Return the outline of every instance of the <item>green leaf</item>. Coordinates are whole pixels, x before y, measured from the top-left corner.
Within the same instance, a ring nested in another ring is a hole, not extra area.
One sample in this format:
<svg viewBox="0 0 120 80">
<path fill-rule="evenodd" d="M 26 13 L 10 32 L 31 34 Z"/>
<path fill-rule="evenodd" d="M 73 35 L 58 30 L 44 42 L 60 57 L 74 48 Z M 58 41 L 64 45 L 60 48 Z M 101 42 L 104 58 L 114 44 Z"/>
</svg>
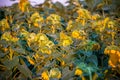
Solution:
<svg viewBox="0 0 120 80">
<path fill-rule="evenodd" d="M 59 2 L 56 2 L 55 5 L 55 7 L 61 10 L 64 10 L 64 6 Z"/>
<path fill-rule="evenodd" d="M 10 70 L 14 67 L 19 63 L 19 58 L 17 57 L 15 57 L 11 60 L 7 60 L 4 62 L 2 63 Z"/>
<path fill-rule="evenodd" d="M 95 65 L 96 66 L 98 66 L 98 60 L 96 55 L 93 55 L 89 57 L 89 61 Z"/>
<path fill-rule="evenodd" d="M 23 65 L 18 64 L 20 65 L 17 66 L 19 71 L 27 78 L 32 78 L 32 73 L 25 64 Z"/>
<path fill-rule="evenodd" d="M 88 57 L 92 55 L 92 51 L 85 51 L 84 55 L 88 56 Z"/>
<path fill-rule="evenodd" d="M 1 50 L 0 53 L 0 58 L 4 57 L 5 56 L 5 52 L 4 54 Z"/>
<path fill-rule="evenodd" d="M 17 48 L 13 50 L 20 54 L 25 54 L 25 50 L 22 48 Z"/>
<path fill-rule="evenodd" d="M 87 67 L 87 65 L 83 62 L 82 62 L 78 64 L 78 68 L 82 69 L 82 70 L 86 71 Z"/>
<path fill-rule="evenodd" d="M 64 74 L 61 79 L 64 80 L 68 80 L 72 78 L 74 74 L 74 70 L 72 71 L 68 69 L 70 68 L 67 67 L 63 69 L 63 74 Z"/>
</svg>

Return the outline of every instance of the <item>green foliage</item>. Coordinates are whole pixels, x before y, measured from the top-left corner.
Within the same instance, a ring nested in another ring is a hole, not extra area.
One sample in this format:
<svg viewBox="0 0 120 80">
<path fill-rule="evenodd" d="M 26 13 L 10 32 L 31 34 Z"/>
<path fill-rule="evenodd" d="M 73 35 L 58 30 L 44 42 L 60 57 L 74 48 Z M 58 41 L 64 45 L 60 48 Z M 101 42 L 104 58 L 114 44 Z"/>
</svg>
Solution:
<svg viewBox="0 0 120 80">
<path fill-rule="evenodd" d="M 23 4 L 24 0 L 20 1 L 19 5 L 14 5 L 10 7 L 5 7 L 1 8 L 5 13 L 4 17 L 0 18 L 0 75 L 0 79 L 5 80 L 15 80 L 13 79 L 24 80 L 28 79 L 31 80 L 53 80 L 53 79 L 57 80 L 61 79 L 62 80 L 67 80 L 71 79 L 76 80 L 101 80 L 108 79 L 106 80 L 115 79 L 119 79 L 120 61 L 120 49 L 119 51 L 120 43 L 119 32 L 120 30 L 119 17 L 118 13 L 113 14 L 112 10 L 110 10 L 110 13 L 107 13 L 103 10 L 101 15 L 101 11 L 106 5 L 108 6 L 112 4 L 109 0 L 86 0 L 87 7 L 88 5 L 88 10 L 84 8 L 84 4 L 77 0 L 68 0 L 69 6 L 64 6 L 58 2 L 53 4 L 50 0 L 46 0 L 42 5 L 38 5 L 34 7 L 30 6 L 29 2 L 27 1 Z"/>
</svg>

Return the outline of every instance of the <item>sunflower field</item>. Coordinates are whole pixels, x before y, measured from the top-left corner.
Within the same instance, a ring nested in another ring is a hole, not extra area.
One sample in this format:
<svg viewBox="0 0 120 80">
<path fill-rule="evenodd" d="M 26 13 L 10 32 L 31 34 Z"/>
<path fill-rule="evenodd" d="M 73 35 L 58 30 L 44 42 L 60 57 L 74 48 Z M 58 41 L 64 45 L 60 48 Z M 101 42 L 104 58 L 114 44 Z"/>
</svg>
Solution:
<svg viewBox="0 0 120 80">
<path fill-rule="evenodd" d="M 82 1 L 76 0 L 68 0 L 67 4 L 69 5 L 65 6 L 58 2 L 52 4 L 51 0 L 46 0 L 42 5 L 37 5 L 33 7 L 28 0 L 20 0 L 18 4 L 15 4 L 9 7 L 1 7 L 0 10 L 0 80 L 120 80 L 120 35 L 120 7 L 118 7 L 120 4 L 120 0 L 86 0 Z"/>
</svg>

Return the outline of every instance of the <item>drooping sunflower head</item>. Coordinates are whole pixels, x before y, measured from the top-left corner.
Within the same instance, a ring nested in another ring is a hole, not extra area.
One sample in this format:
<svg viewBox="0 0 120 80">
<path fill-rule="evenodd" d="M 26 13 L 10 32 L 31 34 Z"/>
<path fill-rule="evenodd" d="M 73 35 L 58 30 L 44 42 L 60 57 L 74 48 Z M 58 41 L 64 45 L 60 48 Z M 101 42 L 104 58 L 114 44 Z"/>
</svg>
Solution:
<svg viewBox="0 0 120 80">
<path fill-rule="evenodd" d="M 109 55 L 109 59 L 108 63 L 112 68 L 116 68 L 116 67 L 120 66 L 120 50 L 118 46 L 113 45 L 111 46 L 107 46 L 104 51 L 104 55 L 105 54 Z"/>
</svg>

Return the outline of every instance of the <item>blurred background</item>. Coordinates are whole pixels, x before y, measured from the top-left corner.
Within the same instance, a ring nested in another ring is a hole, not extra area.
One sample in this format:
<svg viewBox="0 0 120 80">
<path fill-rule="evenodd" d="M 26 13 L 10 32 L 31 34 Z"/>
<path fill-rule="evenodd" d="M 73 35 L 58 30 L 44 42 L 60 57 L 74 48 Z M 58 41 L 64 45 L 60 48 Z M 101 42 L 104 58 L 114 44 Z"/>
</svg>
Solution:
<svg viewBox="0 0 120 80">
<path fill-rule="evenodd" d="M 0 7 L 6 6 L 10 6 L 15 3 L 19 2 L 19 0 L 0 0 Z M 29 0 L 32 6 L 33 4 L 33 6 L 36 5 L 41 4 L 46 0 Z M 65 5 L 66 5 L 65 2 L 69 0 L 52 0 L 53 4 L 54 3 L 58 1 Z"/>
</svg>

